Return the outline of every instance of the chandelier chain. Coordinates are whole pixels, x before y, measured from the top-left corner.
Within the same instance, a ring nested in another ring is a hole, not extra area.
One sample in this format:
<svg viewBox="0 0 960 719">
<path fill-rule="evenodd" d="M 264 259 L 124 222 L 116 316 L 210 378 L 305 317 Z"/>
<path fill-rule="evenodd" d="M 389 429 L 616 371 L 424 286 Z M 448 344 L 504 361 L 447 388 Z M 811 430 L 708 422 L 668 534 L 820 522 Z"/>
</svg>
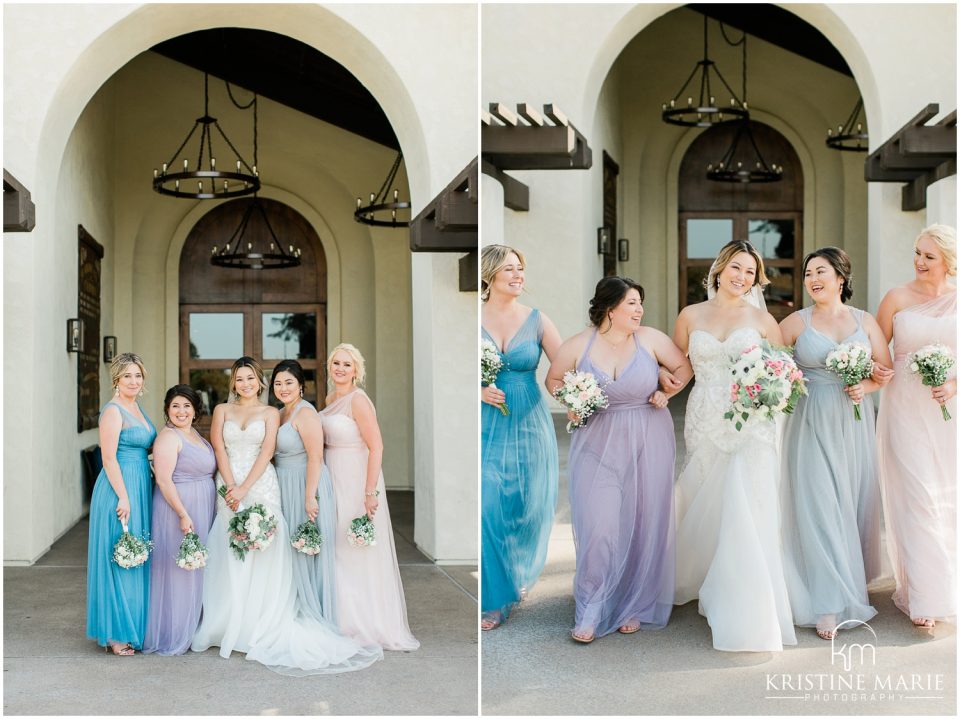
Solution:
<svg viewBox="0 0 960 719">
<path fill-rule="evenodd" d="M 392 185 L 399 168 L 400 163 L 402 160 L 402 153 L 399 152 L 392 166 L 378 192 L 376 196 L 375 204 L 378 204 L 386 201 L 390 186 Z"/>
</svg>

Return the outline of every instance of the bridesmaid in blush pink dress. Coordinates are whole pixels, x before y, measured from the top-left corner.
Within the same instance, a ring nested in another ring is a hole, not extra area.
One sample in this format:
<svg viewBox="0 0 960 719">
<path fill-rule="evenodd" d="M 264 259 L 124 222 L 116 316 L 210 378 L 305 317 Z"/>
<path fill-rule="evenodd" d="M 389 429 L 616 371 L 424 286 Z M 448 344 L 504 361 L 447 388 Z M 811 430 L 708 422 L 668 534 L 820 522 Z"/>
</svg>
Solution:
<svg viewBox="0 0 960 719">
<path fill-rule="evenodd" d="M 377 644 L 388 650 L 416 650 L 420 643 L 409 631 L 403 590 L 396 557 L 392 528 L 381 469 L 383 446 L 373 403 L 360 387 L 364 378 L 364 363 L 362 355 L 352 344 L 339 344 L 330 355 L 327 364 L 328 376 L 334 386 L 321 413 L 325 444 L 325 460 L 331 476 L 337 508 L 336 534 L 334 538 L 337 621 L 342 632 L 363 644 Z M 346 540 L 351 521 L 365 513 L 372 519 L 375 525 L 376 545 L 355 548 Z"/>
<path fill-rule="evenodd" d="M 889 291 L 880 304 L 877 319 L 887 338 L 894 339 L 894 376 L 884 393 L 877 423 L 879 467 L 887 532 L 887 544 L 896 582 L 893 601 L 917 626 L 932 628 L 937 620 L 956 621 L 956 458 L 957 420 L 944 421 L 939 404 L 944 404 L 956 419 L 956 366 L 950 371 L 948 381 L 940 387 L 928 388 L 910 370 L 905 358 L 927 344 L 939 343 L 948 347 L 956 357 L 956 289 L 947 279 L 956 275 L 956 241 L 954 228 L 934 224 L 922 231 L 915 243 L 915 280 Z"/>
</svg>

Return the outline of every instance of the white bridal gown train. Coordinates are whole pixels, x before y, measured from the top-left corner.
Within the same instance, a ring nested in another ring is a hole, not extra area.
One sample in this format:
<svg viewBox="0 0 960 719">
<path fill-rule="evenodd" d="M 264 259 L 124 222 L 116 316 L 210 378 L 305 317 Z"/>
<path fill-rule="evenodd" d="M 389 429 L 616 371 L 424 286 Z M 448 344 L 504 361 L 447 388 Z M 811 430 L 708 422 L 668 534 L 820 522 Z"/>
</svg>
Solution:
<svg viewBox="0 0 960 719">
<path fill-rule="evenodd" d="M 763 340 L 756 328 L 737 328 L 723 342 L 702 329 L 690 334 L 689 355 L 697 378 L 687 403 L 684 434 L 687 448 L 686 462 L 677 483 L 676 502 L 678 523 L 676 589 L 675 601 L 678 605 L 699 598 L 699 612 L 706 617 L 712 631 L 714 649 L 729 651 L 781 651 L 784 644 L 796 644 L 781 555 L 778 486 L 780 471 L 776 423 L 756 418 L 746 423 L 740 432 L 723 416 L 730 404 L 730 362 L 749 346 Z"/>
</svg>

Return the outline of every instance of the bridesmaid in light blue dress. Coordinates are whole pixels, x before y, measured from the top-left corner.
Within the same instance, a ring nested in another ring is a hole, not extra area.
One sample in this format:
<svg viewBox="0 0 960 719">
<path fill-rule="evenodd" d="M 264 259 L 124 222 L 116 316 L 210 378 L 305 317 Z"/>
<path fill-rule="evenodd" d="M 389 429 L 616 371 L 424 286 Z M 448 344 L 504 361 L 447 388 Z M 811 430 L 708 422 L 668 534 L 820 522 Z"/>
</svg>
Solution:
<svg viewBox="0 0 960 719">
<path fill-rule="evenodd" d="M 557 498 L 558 454 L 554 426 L 535 374 L 542 351 L 550 360 L 560 344 L 559 334 L 547 316 L 516 301 L 523 290 L 524 274 L 523 256 L 516 250 L 500 245 L 489 245 L 482 251 L 482 337 L 496 345 L 504 363 L 493 385 L 481 388 L 482 574 L 482 630 L 497 628 L 538 579 L 545 562 Z M 500 405 L 505 403 L 508 414 L 501 412 Z"/>
<path fill-rule="evenodd" d="M 330 475 L 323 460 L 323 426 L 313 405 L 302 398 L 305 379 L 302 367 L 294 360 L 283 360 L 273 369 L 273 393 L 283 405 L 273 460 L 280 488 L 282 509 L 291 537 L 301 524 L 309 519 L 315 522 L 323 540 L 319 554 L 310 556 L 289 548 L 293 555 L 294 582 L 298 597 L 298 607 L 304 613 L 318 620 L 324 619 L 335 624 L 334 549 L 336 526 L 336 507 Z"/>
<path fill-rule="evenodd" d="M 138 536 L 148 535 L 151 523 L 152 478 L 147 456 L 157 434 L 153 425 L 137 403 L 137 397 L 141 394 L 145 377 L 142 359 L 136 354 L 122 353 L 113 360 L 111 371 L 115 395 L 101 410 L 99 434 L 103 465 L 94 487 L 90 506 L 87 575 L 87 636 L 117 655 L 130 655 L 142 646 L 146 630 L 150 561 L 128 570 L 112 561 L 114 546 L 122 532 L 122 522 L 126 522 L 131 533 Z"/>
<path fill-rule="evenodd" d="M 869 313 L 844 305 L 852 295 L 850 260 L 841 249 L 826 247 L 809 254 L 803 263 L 805 289 L 815 304 L 790 315 L 781 324 L 784 340 L 795 347 L 795 358 L 807 381 L 808 395 L 800 399 L 794 413 L 787 418 L 783 444 L 782 525 L 786 581 L 796 626 L 815 626 L 819 637 L 832 640 L 838 629 L 851 628 L 872 617 L 877 613 L 868 600 L 867 585 L 880 574 L 880 499 L 876 466 L 875 415 L 871 393 L 880 388 L 870 377 L 846 389 L 838 375 L 825 368 L 826 356 L 840 343 L 858 343 L 869 350 L 874 361 L 889 368 L 891 359 L 879 325 Z M 860 402 L 862 420 L 855 420 L 853 402 Z"/>
</svg>

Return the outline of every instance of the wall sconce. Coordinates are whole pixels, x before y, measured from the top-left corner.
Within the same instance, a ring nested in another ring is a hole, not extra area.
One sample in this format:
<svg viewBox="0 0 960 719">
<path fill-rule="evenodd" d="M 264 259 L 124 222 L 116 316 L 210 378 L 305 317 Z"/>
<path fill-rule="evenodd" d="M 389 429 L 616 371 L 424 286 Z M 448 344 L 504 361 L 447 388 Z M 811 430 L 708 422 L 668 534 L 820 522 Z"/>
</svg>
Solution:
<svg viewBox="0 0 960 719">
<path fill-rule="evenodd" d="M 597 248 L 598 254 L 603 255 L 608 254 L 611 250 L 611 245 L 612 233 L 610 228 L 604 226 L 597 229 Z"/>
<path fill-rule="evenodd" d="M 84 326 L 82 320 L 77 318 L 72 318 L 67 320 L 67 336 L 66 347 L 68 352 L 80 352 L 84 344 Z"/>
<path fill-rule="evenodd" d="M 107 364 L 111 363 L 117 354 L 117 336 L 104 336 L 103 341 L 103 362 Z"/>
<path fill-rule="evenodd" d="M 628 261 L 629 257 L 629 239 L 619 239 L 617 244 L 618 258 L 619 262 L 624 262 Z"/>
</svg>

